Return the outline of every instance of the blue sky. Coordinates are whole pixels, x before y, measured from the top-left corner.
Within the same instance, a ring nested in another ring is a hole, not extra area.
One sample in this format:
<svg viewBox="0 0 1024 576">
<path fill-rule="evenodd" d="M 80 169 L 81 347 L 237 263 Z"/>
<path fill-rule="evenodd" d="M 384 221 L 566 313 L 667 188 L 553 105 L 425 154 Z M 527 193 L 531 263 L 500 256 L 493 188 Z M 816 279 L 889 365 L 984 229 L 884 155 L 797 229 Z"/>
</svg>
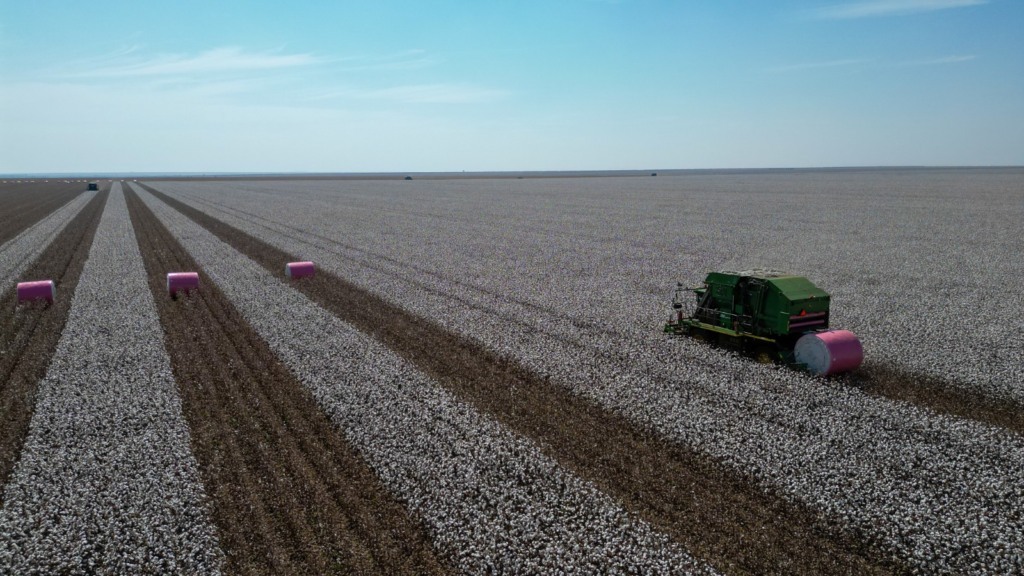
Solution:
<svg viewBox="0 0 1024 576">
<path fill-rule="evenodd" d="M 0 172 L 157 171 L 422 171 L 782 167 L 894 165 L 1024 165 L 1024 2 L 1018 0 L 718 1 L 620 0 L 455 0 L 375 2 L 139 1 L 0 1 Z"/>
</svg>

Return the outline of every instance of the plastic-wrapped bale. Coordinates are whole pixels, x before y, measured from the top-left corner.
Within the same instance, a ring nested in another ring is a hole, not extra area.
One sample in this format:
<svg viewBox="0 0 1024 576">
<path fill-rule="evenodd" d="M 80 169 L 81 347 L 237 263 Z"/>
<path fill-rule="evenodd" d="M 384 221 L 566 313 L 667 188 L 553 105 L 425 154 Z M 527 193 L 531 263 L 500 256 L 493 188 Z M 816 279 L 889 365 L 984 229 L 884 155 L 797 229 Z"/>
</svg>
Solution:
<svg viewBox="0 0 1024 576">
<path fill-rule="evenodd" d="M 167 274 L 167 286 L 168 294 L 173 297 L 180 291 L 184 291 L 186 294 L 193 290 L 199 289 L 199 275 L 195 272 L 174 272 Z"/>
<path fill-rule="evenodd" d="M 21 282 L 17 284 L 17 299 L 19 303 L 23 303 L 41 299 L 46 301 L 52 304 L 55 299 L 55 283 L 51 280 L 42 280 L 38 281 Z"/>
<path fill-rule="evenodd" d="M 863 362 L 863 347 L 856 335 L 847 330 L 831 330 L 827 331 L 806 334 L 797 341 L 794 350 L 796 362 L 804 364 L 810 372 L 821 375 L 827 375 L 850 371 L 858 367 Z"/>
<path fill-rule="evenodd" d="M 297 279 L 307 277 L 312 277 L 315 273 L 315 266 L 313 262 L 307 261 L 300 262 L 291 262 L 286 265 L 286 275 L 291 279 Z"/>
</svg>

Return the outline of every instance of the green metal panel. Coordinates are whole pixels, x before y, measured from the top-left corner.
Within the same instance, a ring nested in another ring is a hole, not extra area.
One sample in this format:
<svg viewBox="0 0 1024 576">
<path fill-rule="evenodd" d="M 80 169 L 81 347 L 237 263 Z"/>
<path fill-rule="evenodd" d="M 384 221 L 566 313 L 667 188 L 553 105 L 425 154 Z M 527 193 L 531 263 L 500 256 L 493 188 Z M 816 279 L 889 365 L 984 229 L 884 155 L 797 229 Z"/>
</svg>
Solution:
<svg viewBox="0 0 1024 576">
<path fill-rule="evenodd" d="M 705 281 L 711 291 L 712 297 L 719 305 L 724 310 L 731 308 L 735 287 L 740 278 L 734 275 L 726 273 L 709 273 Z"/>
<path fill-rule="evenodd" d="M 790 333 L 790 316 L 827 312 L 829 308 L 829 295 L 805 278 L 781 273 L 760 271 L 740 272 L 711 272 L 705 281 L 718 314 L 713 318 L 719 327 L 734 328 L 736 320 L 743 317 L 753 317 L 753 323 L 747 330 L 765 336 L 784 335 Z"/>
<path fill-rule="evenodd" d="M 803 277 L 795 276 L 776 277 L 770 280 L 773 290 L 777 295 L 773 309 L 766 309 L 766 314 L 772 317 L 770 324 L 772 331 L 778 334 L 784 334 L 790 331 L 790 317 L 799 315 L 803 313 L 812 314 L 823 312 L 828 313 L 830 298 L 828 294 Z M 825 322 L 822 327 L 827 326 L 827 316 Z"/>
<path fill-rule="evenodd" d="M 766 279 L 774 286 L 791 302 L 820 298 L 829 298 L 828 293 L 817 287 L 804 277 L 796 276 L 782 276 Z"/>
<path fill-rule="evenodd" d="M 761 321 L 763 326 L 769 331 L 774 334 L 785 334 L 788 330 L 790 302 L 776 285 L 769 283 L 769 287 L 765 303 L 761 312 Z"/>
</svg>

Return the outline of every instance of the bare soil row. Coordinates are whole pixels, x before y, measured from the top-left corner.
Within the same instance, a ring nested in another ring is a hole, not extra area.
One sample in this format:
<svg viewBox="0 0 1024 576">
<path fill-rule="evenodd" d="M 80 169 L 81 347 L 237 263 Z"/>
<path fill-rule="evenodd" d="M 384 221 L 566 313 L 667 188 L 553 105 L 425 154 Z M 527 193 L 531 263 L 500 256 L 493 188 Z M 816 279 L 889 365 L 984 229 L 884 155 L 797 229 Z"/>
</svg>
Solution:
<svg viewBox="0 0 1024 576">
<path fill-rule="evenodd" d="M 469 339 L 412 314 L 347 281 L 323 272 L 295 286 L 335 315 L 382 342 L 481 411 L 492 416 L 515 431 L 534 440 L 547 453 L 567 469 L 589 481 L 721 571 L 733 574 L 860 574 L 902 572 L 904 568 L 856 535 L 824 524 L 815 513 L 762 490 L 754 479 L 739 475 L 721 463 L 694 450 L 668 442 L 538 376 L 512 360 L 498 356 Z M 277 275 L 287 262 L 299 259 L 173 198 L 147 187 L 155 195 Z"/>
<path fill-rule="evenodd" d="M 85 183 L 61 183 L 37 182 L 29 183 L 0 185 L 0 245 L 6 242 L 59 208 L 76 196 L 85 191 Z"/>
<path fill-rule="evenodd" d="M 77 286 L 109 193 L 107 189 L 96 195 L 66 227 L 26 271 L 23 277 L 54 279 L 59 297 L 51 306 L 43 303 L 18 306 L 15 286 L 6 287 L 0 300 L 0 486 L 6 485 L 8 477 L 19 458 L 34 409 L 38 384 L 45 375 L 68 317 L 73 295 Z"/>
<path fill-rule="evenodd" d="M 990 397 L 980 392 L 973 392 L 936 377 L 909 372 L 898 368 L 874 364 L 868 364 L 855 372 L 844 377 L 843 381 L 870 394 L 909 403 L 940 413 L 973 420 L 1010 430 L 1019 434 L 1024 434 L 1024 407 L 1012 400 Z"/>
<path fill-rule="evenodd" d="M 213 282 L 204 277 L 200 292 L 173 299 L 166 296 L 166 272 L 197 269 L 197 264 L 133 192 L 127 192 L 129 210 L 164 330 L 166 343 L 191 434 L 191 441 L 212 506 L 213 518 L 226 559 L 228 573 L 265 574 L 441 574 L 449 571 L 436 557 L 424 529 L 387 491 L 364 461 L 327 418 L 310 394 L 279 360 Z"/>
</svg>

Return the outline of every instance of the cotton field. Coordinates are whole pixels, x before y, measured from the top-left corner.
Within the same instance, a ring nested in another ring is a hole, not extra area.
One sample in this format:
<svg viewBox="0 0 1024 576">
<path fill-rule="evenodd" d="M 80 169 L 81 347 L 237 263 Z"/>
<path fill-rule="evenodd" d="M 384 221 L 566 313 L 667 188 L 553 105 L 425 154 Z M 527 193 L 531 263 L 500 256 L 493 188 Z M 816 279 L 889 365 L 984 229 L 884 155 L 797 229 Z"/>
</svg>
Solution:
<svg viewBox="0 0 1024 576">
<path fill-rule="evenodd" d="M 0 573 L 642 573 L 646 574 L 939 573 L 1006 574 L 1024 571 L 1024 237 L 1024 171 L 1016 169 L 664 173 L 657 177 L 172 180 L 104 183 L 97 192 L 56 190 L 0 247 L 0 280 L 4 280 L 0 366 L 5 421 L 0 514 Z M 662 332 L 675 284 L 698 285 L 710 271 L 772 267 L 807 277 L 832 295 L 831 325 L 854 331 L 864 344 L 865 363 L 852 374 L 823 378 Z M 54 275 L 58 297 L 53 305 L 17 303 L 13 287 Z M 197 271 L 200 289 L 170 297 L 165 285 L 167 273 Z M 298 260 L 315 262 L 316 276 L 291 280 L 284 265 Z M 15 212 L 25 199 L 5 203 L 0 187 L 0 217 Z M 48 264 L 64 253 L 72 264 Z"/>
</svg>

